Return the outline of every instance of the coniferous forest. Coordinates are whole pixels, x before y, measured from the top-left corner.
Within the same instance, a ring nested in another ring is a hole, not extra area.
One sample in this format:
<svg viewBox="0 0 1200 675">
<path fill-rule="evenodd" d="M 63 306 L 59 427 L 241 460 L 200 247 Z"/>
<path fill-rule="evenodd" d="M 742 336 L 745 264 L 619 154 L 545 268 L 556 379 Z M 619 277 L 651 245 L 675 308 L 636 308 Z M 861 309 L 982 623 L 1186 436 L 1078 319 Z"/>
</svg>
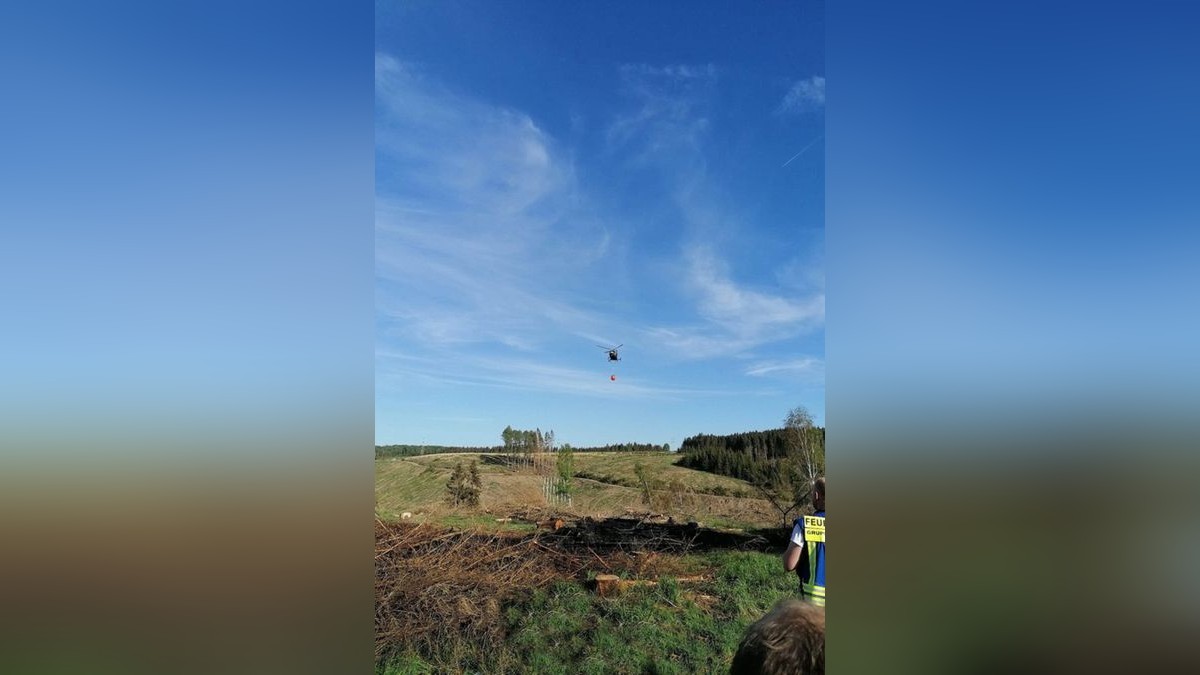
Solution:
<svg viewBox="0 0 1200 675">
<path fill-rule="evenodd" d="M 796 446 L 796 430 L 782 429 L 745 432 L 727 435 L 715 435 L 703 434 L 690 437 L 682 442 L 679 451 L 682 456 L 677 465 L 728 476 L 755 483 L 768 473 L 775 461 L 787 456 Z M 807 435 L 806 441 L 824 457 L 825 429 L 821 427 L 811 427 L 800 432 Z"/>
</svg>

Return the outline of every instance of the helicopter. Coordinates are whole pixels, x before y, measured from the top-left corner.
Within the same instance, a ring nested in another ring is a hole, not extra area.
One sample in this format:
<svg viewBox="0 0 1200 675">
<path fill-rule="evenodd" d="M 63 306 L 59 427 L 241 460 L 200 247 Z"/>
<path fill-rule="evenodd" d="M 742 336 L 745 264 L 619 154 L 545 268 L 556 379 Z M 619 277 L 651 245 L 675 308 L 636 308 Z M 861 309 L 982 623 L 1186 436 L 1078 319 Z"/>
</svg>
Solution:
<svg viewBox="0 0 1200 675">
<path fill-rule="evenodd" d="M 601 345 L 595 345 L 605 350 L 608 352 L 608 359 L 610 362 L 617 361 L 621 361 L 618 351 L 623 345 L 623 342 L 622 344 L 612 347 Z"/>
</svg>

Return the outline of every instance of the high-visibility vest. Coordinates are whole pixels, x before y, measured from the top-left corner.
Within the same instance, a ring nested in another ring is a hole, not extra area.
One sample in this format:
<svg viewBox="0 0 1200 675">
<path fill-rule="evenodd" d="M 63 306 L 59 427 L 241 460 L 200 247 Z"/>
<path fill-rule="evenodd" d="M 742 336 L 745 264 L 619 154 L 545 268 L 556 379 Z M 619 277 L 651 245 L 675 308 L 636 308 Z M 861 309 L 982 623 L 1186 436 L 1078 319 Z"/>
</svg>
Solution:
<svg viewBox="0 0 1200 675">
<path fill-rule="evenodd" d="M 825 512 L 821 511 L 812 516 L 803 516 L 802 521 L 806 551 L 804 565 L 797 569 L 801 582 L 801 590 L 803 595 L 817 605 L 825 606 Z"/>
</svg>

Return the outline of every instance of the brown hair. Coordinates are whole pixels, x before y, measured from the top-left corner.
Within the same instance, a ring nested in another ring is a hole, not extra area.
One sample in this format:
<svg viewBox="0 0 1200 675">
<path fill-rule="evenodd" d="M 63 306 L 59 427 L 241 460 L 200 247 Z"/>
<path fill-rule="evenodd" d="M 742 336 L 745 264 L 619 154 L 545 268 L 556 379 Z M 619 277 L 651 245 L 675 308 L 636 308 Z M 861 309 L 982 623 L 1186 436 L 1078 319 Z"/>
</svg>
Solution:
<svg viewBox="0 0 1200 675">
<path fill-rule="evenodd" d="M 814 507 L 817 511 L 823 511 L 825 508 L 825 498 L 826 494 L 825 487 L 825 476 L 814 478 L 811 496 L 811 500 Z"/>
<path fill-rule="evenodd" d="M 730 671 L 731 675 L 824 675 L 825 613 L 823 608 L 795 599 L 786 599 L 779 602 L 761 619 L 749 626 L 734 657 Z"/>
</svg>

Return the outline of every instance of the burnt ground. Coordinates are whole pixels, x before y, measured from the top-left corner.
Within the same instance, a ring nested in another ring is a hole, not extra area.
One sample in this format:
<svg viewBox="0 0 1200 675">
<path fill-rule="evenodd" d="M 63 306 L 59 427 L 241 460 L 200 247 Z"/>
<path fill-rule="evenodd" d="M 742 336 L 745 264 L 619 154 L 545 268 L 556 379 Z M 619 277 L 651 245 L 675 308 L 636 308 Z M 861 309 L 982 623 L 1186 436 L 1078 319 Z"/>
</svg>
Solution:
<svg viewBox="0 0 1200 675">
<path fill-rule="evenodd" d="M 728 550 L 770 552 L 782 551 L 787 545 L 787 531 L 782 529 L 762 529 L 743 532 L 707 528 L 695 523 L 653 522 L 635 518 L 617 518 L 599 519 L 585 518 L 572 524 L 541 535 L 543 543 L 551 544 L 563 550 L 587 549 L 606 552 L 650 551 L 679 554 Z"/>
</svg>

